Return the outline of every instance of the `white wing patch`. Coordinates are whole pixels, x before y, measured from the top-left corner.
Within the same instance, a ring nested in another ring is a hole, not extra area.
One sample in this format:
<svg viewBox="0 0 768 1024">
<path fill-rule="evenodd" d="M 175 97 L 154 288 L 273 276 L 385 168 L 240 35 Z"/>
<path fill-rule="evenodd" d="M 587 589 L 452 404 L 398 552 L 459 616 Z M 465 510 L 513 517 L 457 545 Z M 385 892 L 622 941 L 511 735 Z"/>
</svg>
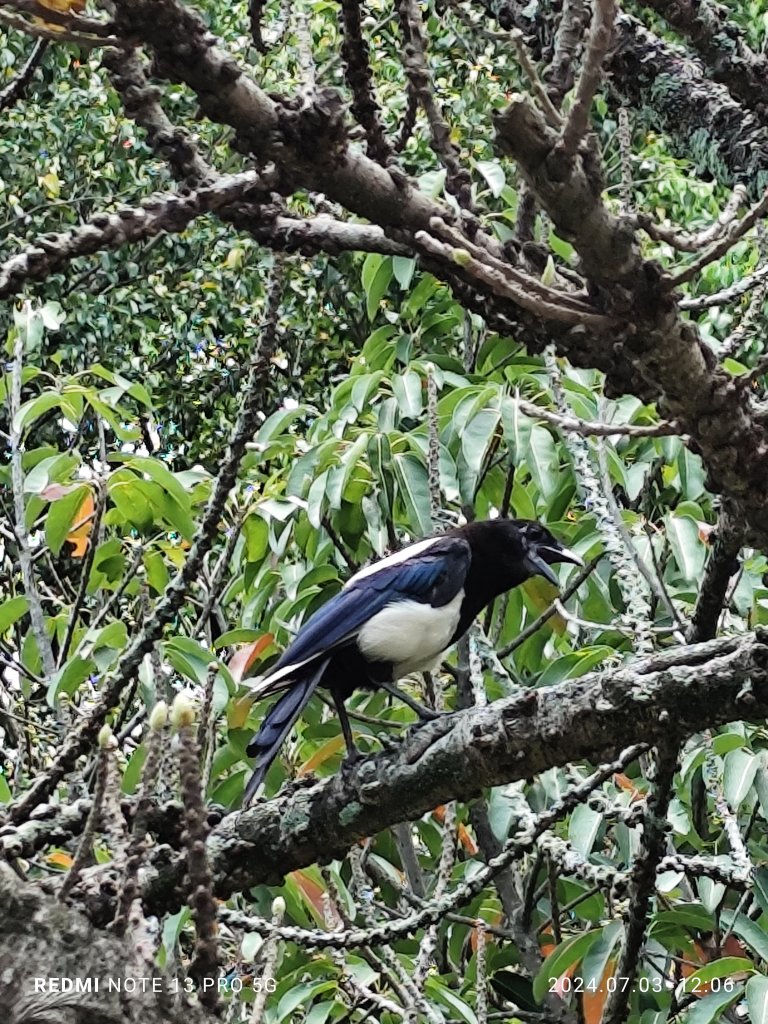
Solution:
<svg viewBox="0 0 768 1024">
<path fill-rule="evenodd" d="M 247 679 L 243 681 L 251 689 L 257 700 L 288 688 L 294 683 L 293 675 L 300 668 L 312 661 L 318 660 L 322 656 L 322 652 L 303 661 L 292 663 L 285 666 L 273 673 L 258 677 L 253 680 Z"/>
<path fill-rule="evenodd" d="M 364 655 L 373 661 L 390 661 L 394 663 L 393 680 L 413 672 L 431 668 L 436 659 L 449 645 L 458 625 L 464 595 L 463 588 L 449 604 L 438 608 L 412 600 L 398 601 L 384 608 L 365 623 L 358 633 L 357 643 Z"/>
<path fill-rule="evenodd" d="M 383 569 L 403 562 L 426 550 L 435 543 L 438 538 L 433 537 L 410 545 L 360 570 L 345 583 L 345 589 L 361 579 L 372 575 Z"/>
</svg>

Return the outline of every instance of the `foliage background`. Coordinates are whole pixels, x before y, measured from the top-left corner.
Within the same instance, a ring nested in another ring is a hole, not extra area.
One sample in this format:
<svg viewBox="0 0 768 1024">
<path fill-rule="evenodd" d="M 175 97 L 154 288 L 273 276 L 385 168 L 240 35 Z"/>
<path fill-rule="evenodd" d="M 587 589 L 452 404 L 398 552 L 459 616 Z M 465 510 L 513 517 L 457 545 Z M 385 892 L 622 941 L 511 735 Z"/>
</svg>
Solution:
<svg viewBox="0 0 768 1024">
<path fill-rule="evenodd" d="M 237 811 L 247 773 L 243 750 L 264 709 L 250 703 L 246 678 L 265 669 L 308 616 L 337 591 L 351 570 L 450 519 L 509 515 L 544 520 L 591 568 L 562 604 L 547 583 L 535 579 L 498 601 L 434 683 L 437 701 L 448 710 L 560 683 L 701 637 L 691 627 L 721 510 L 700 459 L 651 403 L 605 390 L 603 375 L 492 328 L 414 255 L 281 253 L 214 217 L 201 217 L 181 231 L 70 260 L 0 312 L 8 338 L 2 431 L 9 458 L 0 468 L 3 516 L 0 624 L 2 771 L 0 799 L 9 808 L 47 767 L 68 730 L 88 711 L 193 545 L 236 415 L 251 359 L 269 323 L 276 328 L 254 433 L 200 574 L 111 717 L 122 797 L 136 798 L 152 745 L 146 713 L 185 688 L 203 708 L 203 797 L 223 815 Z M 768 1020 L 764 967 L 768 959 L 768 759 L 765 726 L 735 720 L 686 739 L 666 795 L 664 856 L 706 859 L 712 870 L 695 875 L 671 868 L 658 874 L 648 908 L 631 903 L 616 882 L 644 853 L 641 810 L 654 783 L 647 759 L 616 773 L 553 827 L 549 839 L 432 930 L 342 953 L 268 940 L 224 923 L 218 935 L 218 964 L 246 987 L 222 995 L 231 1020 L 299 1021 L 416 1020 L 599 1020 L 627 938 L 621 923 L 641 914 L 644 939 L 624 1020 Z M 6 108 L 0 151 L 0 260 L 91 217 L 175 188 L 168 164 L 125 110 L 96 49 L 51 45 L 24 99 Z M 372 836 L 359 851 L 232 897 L 230 905 L 268 919 L 282 896 L 284 923 L 305 928 L 363 925 L 396 917 L 468 879 L 530 817 L 549 807 L 592 769 L 570 763 Z M 531 85 L 502 34 L 477 7 L 450 5 L 423 9 L 432 76 L 486 231 L 517 252 L 530 198 L 514 165 L 495 150 L 490 116 Z M 602 201 L 615 215 L 637 213 L 695 236 L 715 223 L 733 191 L 733 175 L 704 173 L 694 137 L 688 147 L 648 122 L 652 104 L 622 110 L 609 76 L 592 107 L 592 129 L 606 169 Z M 332 84 L 349 103 L 338 5 L 321 3 L 264 10 L 265 54 L 254 50 L 245 4 L 198 7 L 229 53 L 256 71 L 262 89 L 284 94 Z M 746 293 L 686 314 L 734 381 L 761 365 L 765 290 L 760 280 Z M 268 797 L 289 780 L 336 775 L 343 751 L 335 717 L 315 697 L 267 778 Z M 397 136 L 409 102 L 399 25 L 389 4 L 370 3 L 362 13 L 386 136 Z M 765 553 L 745 546 L 728 582 L 717 627 L 722 634 L 742 634 L 768 623 Z M 688 301 L 730 288 L 764 266 L 764 234 L 759 223 L 678 291 Z M 244 168 L 226 127 L 199 117 L 192 91 L 165 82 L 162 105 L 173 122 L 193 124 L 197 147 L 221 174 Z M 535 207 L 529 257 L 546 285 L 580 273 L 577 251 Z M 360 693 L 350 702 L 362 750 L 376 752 L 383 732 L 397 738 L 414 716 L 381 694 Z M 455 206 L 422 118 L 399 154 L 400 165 L 428 196 Z M 188 907 L 163 920 L 157 963 L 182 972 L 199 953 Z M 22 865 L 27 879 L 57 881 L 72 869 L 77 843 L 71 837 L 42 846 Z M 759 53 L 768 15 L 762 3 L 727 5 L 741 38 Z M 293 216 L 339 215 L 339 206 L 300 182 L 285 203 Z M 643 256 L 672 273 L 688 261 L 662 231 L 642 236 Z M 9 28 L 2 38 L 0 73 L 10 82 L 30 53 L 30 36 Z M 57 789 L 61 801 L 85 797 L 92 785 L 93 758 Z M 169 741 L 154 799 L 177 798 L 176 756 Z M 93 857 L 121 865 L 121 840 L 101 821 Z M 21 460 L 25 539 L 20 539 L 13 453 Z M 661 38 L 685 43 L 654 13 L 639 11 Z M 566 427 L 573 420 L 622 425 L 615 434 Z M 37 591 L 30 595 L 19 548 L 28 544 Z M 22 404 L 15 409 L 13 368 L 23 350 Z M 268 976 L 277 982 L 262 1008 L 254 991 Z M 43 610 L 45 645 L 30 618 L 35 602 Z M 268 307 L 269 281 L 280 281 L 279 309 Z M 750 388 L 761 401 L 765 378 L 756 375 Z"/>
</svg>

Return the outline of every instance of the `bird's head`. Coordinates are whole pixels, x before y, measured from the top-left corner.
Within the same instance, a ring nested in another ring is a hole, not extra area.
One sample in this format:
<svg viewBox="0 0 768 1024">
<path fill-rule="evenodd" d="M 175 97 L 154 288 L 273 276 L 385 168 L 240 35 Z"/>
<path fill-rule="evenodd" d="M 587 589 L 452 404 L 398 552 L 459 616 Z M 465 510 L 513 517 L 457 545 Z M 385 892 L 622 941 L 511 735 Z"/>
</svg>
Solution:
<svg viewBox="0 0 768 1024">
<path fill-rule="evenodd" d="M 522 550 L 523 564 L 529 575 L 541 575 L 557 586 L 558 578 L 550 565 L 561 562 L 583 566 L 584 562 L 576 553 L 565 547 L 554 537 L 548 529 L 538 522 L 526 520 L 511 520 L 510 524 L 516 529 Z"/>
</svg>

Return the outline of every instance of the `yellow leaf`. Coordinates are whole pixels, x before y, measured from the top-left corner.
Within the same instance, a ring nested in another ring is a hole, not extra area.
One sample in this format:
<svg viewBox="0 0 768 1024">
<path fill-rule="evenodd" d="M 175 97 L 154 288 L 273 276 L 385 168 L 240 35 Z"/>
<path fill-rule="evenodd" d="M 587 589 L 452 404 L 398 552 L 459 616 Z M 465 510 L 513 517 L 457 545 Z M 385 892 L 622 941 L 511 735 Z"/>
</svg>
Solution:
<svg viewBox="0 0 768 1024">
<path fill-rule="evenodd" d="M 536 576 L 528 579 L 522 586 L 526 596 L 538 614 L 543 613 L 550 605 L 558 593 L 557 588 L 543 578 Z M 561 635 L 566 629 L 566 622 L 559 613 L 555 613 L 548 621 L 548 625 L 557 635 Z"/>
<path fill-rule="evenodd" d="M 241 698 L 229 707 L 227 714 L 227 721 L 229 729 L 239 729 L 244 726 L 254 702 L 254 696 L 249 694 Z"/>
<path fill-rule="evenodd" d="M 92 529 L 94 510 L 94 502 L 90 490 L 85 496 L 75 517 L 72 527 L 67 535 L 66 540 L 73 544 L 74 548 L 71 553 L 72 558 L 83 558 L 87 550 L 88 542 Z"/>
<path fill-rule="evenodd" d="M 344 740 L 342 735 L 337 735 L 326 742 L 302 765 L 298 768 L 297 775 L 303 776 L 313 771 L 344 747 Z"/>
<path fill-rule="evenodd" d="M 299 869 L 291 873 L 290 877 L 293 881 L 307 903 L 313 907 L 319 916 L 324 914 L 324 905 L 323 896 L 325 889 L 313 878 L 312 878 L 308 871 Z"/>
<path fill-rule="evenodd" d="M 69 869 L 73 863 L 73 859 L 71 855 L 65 851 L 57 850 L 48 855 L 46 858 L 47 863 L 52 866 L 64 869 Z"/>
<path fill-rule="evenodd" d="M 49 198 L 58 198 L 60 194 L 60 181 L 55 170 L 52 170 L 45 175 L 40 177 L 38 181 L 40 185 L 45 191 Z"/>
<path fill-rule="evenodd" d="M 38 5 L 47 9 L 63 13 L 81 13 L 85 8 L 86 4 L 86 0 L 38 0 Z"/>
<path fill-rule="evenodd" d="M 243 265 L 245 254 L 243 247 L 233 247 L 228 253 L 225 260 L 225 265 L 230 269 L 239 269 Z"/>
</svg>

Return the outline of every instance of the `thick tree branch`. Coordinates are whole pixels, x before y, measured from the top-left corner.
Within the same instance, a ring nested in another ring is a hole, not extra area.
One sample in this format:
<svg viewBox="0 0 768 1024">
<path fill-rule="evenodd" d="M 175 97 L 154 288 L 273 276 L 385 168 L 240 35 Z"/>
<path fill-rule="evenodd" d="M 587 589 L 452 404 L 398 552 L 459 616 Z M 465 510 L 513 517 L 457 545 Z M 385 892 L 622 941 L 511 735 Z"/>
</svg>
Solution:
<svg viewBox="0 0 768 1024">
<path fill-rule="evenodd" d="M 211 1018 L 183 995 L 183 986 L 172 976 L 153 971 L 138 955 L 133 945 L 94 928 L 82 914 L 41 893 L 38 887 L 22 884 L 17 876 L 7 865 L 0 863 L 0 961 L 4 965 L 0 977 L 0 1001 L 7 1024 L 28 1024 L 32 1021 L 55 1021 L 70 1024 L 203 1024 Z M 78 982 L 83 986 L 79 991 L 35 991 L 35 979 L 70 979 L 74 987 Z M 120 990 L 124 985 L 132 994 L 127 1000 Z M 110 989 L 108 983 L 110 977 L 121 984 Z M 97 991 L 93 986 L 96 978 L 100 983 Z"/>
<path fill-rule="evenodd" d="M 626 330 L 616 332 L 613 349 L 631 358 L 639 372 L 658 389 L 660 412 L 679 423 L 681 431 L 692 436 L 694 450 L 700 453 L 708 469 L 708 488 L 732 498 L 735 515 L 744 519 L 757 546 L 768 547 L 764 509 L 768 501 L 768 427 L 745 390 L 735 387 L 731 378 L 717 367 L 714 354 L 698 335 L 695 326 L 680 317 L 657 266 L 643 259 L 628 220 L 614 217 L 600 199 L 601 175 L 588 153 L 568 163 L 557 152 L 558 137 L 528 100 L 517 96 L 496 120 L 500 148 L 514 157 L 541 204 L 555 223 L 559 235 L 572 242 L 580 255 L 585 273 L 599 290 L 606 312 L 626 322 Z M 612 373 L 607 371 L 607 388 L 613 390 Z"/>
<path fill-rule="evenodd" d="M 636 18 L 620 11 L 615 20 L 613 49 L 604 67 L 613 88 L 635 111 L 639 121 L 667 134 L 678 152 L 723 183 L 744 182 L 753 198 L 759 198 L 768 182 L 768 129 L 752 111 L 734 99 L 726 87 L 708 78 L 699 62 L 650 31 Z M 534 5 L 521 0 L 475 0 L 476 4 L 498 20 L 503 27 L 520 29 L 527 34 L 535 59 L 541 59 L 551 50 L 561 18 L 561 4 L 556 0 L 540 0 Z"/>
<path fill-rule="evenodd" d="M 693 45 L 715 80 L 725 85 L 734 97 L 757 112 L 765 120 L 768 95 L 768 60 L 764 53 L 757 53 L 751 49 L 741 28 L 730 19 L 728 9 L 713 0 L 643 0 L 644 5 L 657 11 L 671 27 Z"/>
<path fill-rule="evenodd" d="M 736 720 L 768 717 L 768 630 L 758 630 L 753 636 L 733 637 L 673 649 L 613 671 L 590 674 L 580 679 L 496 701 L 486 707 L 464 710 L 413 730 L 396 752 L 381 754 L 348 771 L 313 785 L 302 785 L 239 814 L 229 814 L 213 830 L 207 842 L 216 895 L 222 898 L 260 883 L 277 884 L 290 870 L 339 857 L 363 836 L 370 836 L 398 822 L 415 819 L 449 800 L 471 801 L 484 789 L 535 775 L 554 766 L 587 760 L 597 764 L 634 742 L 661 743 L 673 722 L 682 738 Z M 150 852 L 145 876 L 144 901 L 148 914 L 177 909 L 186 899 L 184 858 L 161 846 Z M 109 866 L 84 873 L 79 891 L 95 919 L 110 920 L 115 908 L 103 885 Z"/>
</svg>

